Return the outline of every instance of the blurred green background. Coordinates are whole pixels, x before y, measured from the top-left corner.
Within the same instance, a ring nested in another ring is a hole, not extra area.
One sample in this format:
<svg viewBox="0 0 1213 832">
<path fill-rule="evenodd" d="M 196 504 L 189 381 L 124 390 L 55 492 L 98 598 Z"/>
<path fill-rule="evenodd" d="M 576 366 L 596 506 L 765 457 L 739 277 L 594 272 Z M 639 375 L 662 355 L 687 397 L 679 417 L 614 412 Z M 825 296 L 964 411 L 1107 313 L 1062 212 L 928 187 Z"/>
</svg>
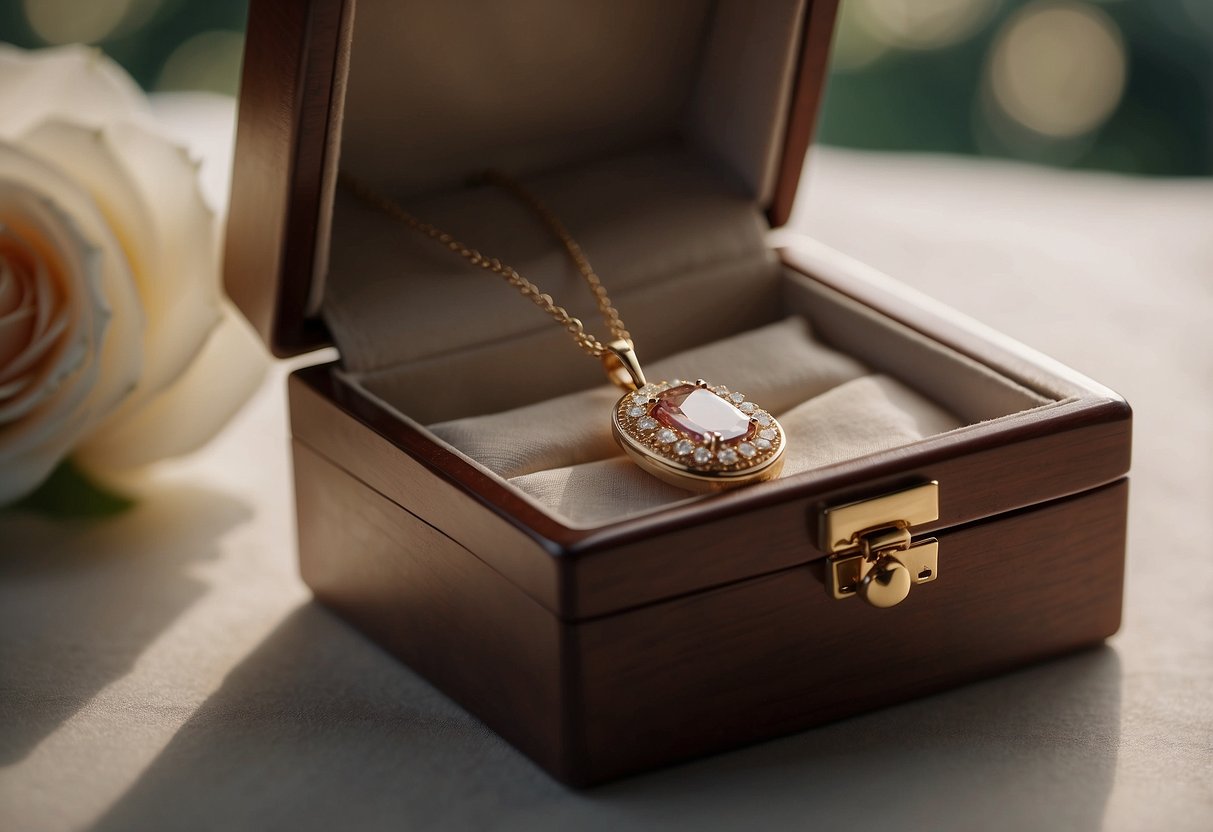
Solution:
<svg viewBox="0 0 1213 832">
<path fill-rule="evenodd" d="M 1045 164 L 1165 176 L 1213 174 L 1213 0 L 843 0 L 819 142 L 859 148 L 960 153 L 1022 159 Z M 99 45 L 149 90 L 202 89 L 235 93 L 247 0 L 0 0 L 0 38 L 27 47 L 80 41 Z"/>
</svg>

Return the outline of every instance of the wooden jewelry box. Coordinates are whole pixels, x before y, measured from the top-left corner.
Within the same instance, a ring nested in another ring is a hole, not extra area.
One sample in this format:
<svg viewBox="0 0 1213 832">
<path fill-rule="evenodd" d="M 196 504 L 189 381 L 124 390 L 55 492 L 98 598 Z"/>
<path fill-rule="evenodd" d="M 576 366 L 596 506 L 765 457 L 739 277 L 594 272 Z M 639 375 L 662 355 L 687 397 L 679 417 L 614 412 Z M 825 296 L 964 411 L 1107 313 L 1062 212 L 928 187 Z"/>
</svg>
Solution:
<svg viewBox="0 0 1213 832">
<path fill-rule="evenodd" d="M 341 360 L 296 372 L 289 381 L 302 575 L 319 599 L 402 659 L 563 782 L 586 785 L 899 702 L 1102 641 L 1120 626 L 1131 410 L 1116 394 L 820 246 L 772 251 L 767 232 L 787 219 L 820 95 L 835 8 L 829 0 L 521 0 L 505 3 L 371 0 L 252 1 L 249 21 L 226 256 L 227 289 L 279 356 L 336 344 Z M 337 172 L 353 174 L 423 218 L 511 264 L 594 329 L 594 301 L 548 230 L 506 195 L 467 180 L 490 167 L 520 178 L 566 223 L 610 289 L 646 364 L 671 378 L 697 372 L 752 395 L 784 423 L 789 461 L 781 478 L 722 493 L 694 496 L 652 479 L 625 459 L 610 438 L 610 413 L 617 397 L 596 363 L 511 287 L 351 196 Z"/>
</svg>

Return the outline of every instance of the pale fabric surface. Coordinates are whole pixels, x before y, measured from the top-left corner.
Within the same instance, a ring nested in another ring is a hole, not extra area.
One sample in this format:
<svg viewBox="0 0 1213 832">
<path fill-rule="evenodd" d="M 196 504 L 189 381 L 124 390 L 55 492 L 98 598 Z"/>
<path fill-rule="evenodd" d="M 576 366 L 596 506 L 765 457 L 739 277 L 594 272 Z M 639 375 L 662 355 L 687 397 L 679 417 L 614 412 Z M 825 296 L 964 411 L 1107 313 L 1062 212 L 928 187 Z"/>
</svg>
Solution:
<svg viewBox="0 0 1213 832">
<path fill-rule="evenodd" d="M 653 380 L 703 377 L 742 392 L 780 418 L 787 410 L 844 382 L 862 375 L 867 371 L 860 363 L 815 341 L 801 318 L 790 319 L 654 362 L 645 372 Z M 621 454 L 610 432 L 609 415 L 621 392 L 605 384 L 597 388 L 505 412 L 430 425 L 431 431 L 503 477 L 509 478 Z"/>
<path fill-rule="evenodd" d="M 764 242 L 765 225 L 751 198 L 709 161 L 673 146 L 658 145 L 565 171 L 527 178 L 526 185 L 557 215 L 592 258 L 600 274 L 610 274 L 609 288 L 636 339 L 661 355 L 703 341 L 714 332 L 711 299 L 725 295 L 729 304 L 745 305 L 749 295 L 774 296 L 780 268 Z M 352 372 L 374 372 L 483 344 L 494 346 L 538 332 L 569 338 L 542 315 L 502 315 L 502 308 L 517 308 L 518 290 L 459 257 L 343 188 L 337 190 L 324 314 Z M 513 196 L 499 187 L 460 187 L 403 203 L 411 212 L 474 247 L 513 266 L 597 332 L 600 324 L 593 298 L 551 231 Z M 693 280 L 711 288 L 685 295 L 672 305 L 664 295 L 670 282 Z M 582 375 L 577 351 L 559 350 L 569 369 L 558 370 L 566 384 Z M 459 326 L 433 312 L 438 308 L 457 312 Z M 535 346 L 528 357 L 528 364 L 551 347 Z M 679 326 L 669 326 L 676 313 Z"/>
<path fill-rule="evenodd" d="M 742 392 L 778 417 L 789 439 L 784 474 L 792 474 L 901 445 L 962 426 L 961 422 L 900 382 L 868 371 L 862 364 L 817 342 L 802 319 L 790 319 L 654 362 L 648 370 L 651 380 L 704 377 Z M 429 426 L 436 435 L 510 481 L 575 525 L 594 525 L 687 498 L 687 492 L 657 481 L 624 459 L 612 437 L 608 419 L 619 392 L 606 386 L 518 409 Z"/>
<path fill-rule="evenodd" d="M 568 167 L 681 133 L 731 168 L 753 197 L 769 199 L 796 63 L 796 35 L 805 0 L 665 0 L 585 0 L 575 5 L 558 0 L 517 0 L 503 7 L 402 0 L 363 0 L 354 17 L 353 44 L 343 123 L 342 146 L 361 174 L 401 194 L 443 189 L 488 166 L 525 171 Z M 426 83 L 407 83 L 422 76 Z"/>
<path fill-rule="evenodd" d="M 1104 649 L 823 728 L 579 794 L 560 787 L 409 671 L 310 601 L 296 576 L 282 373 L 277 374 L 227 434 L 193 458 L 163 468 L 156 492 L 128 515 L 92 527 L 58 527 L 10 515 L 0 520 L 0 828 L 13 830 L 642 829 L 687 828 L 1206 830 L 1213 811 L 1213 569 L 1203 523 L 1213 502 L 1213 279 L 1213 183 L 1149 182 L 977 161 L 866 156 L 820 151 L 797 224 L 1113 386 L 1136 405 L 1137 421 L 1125 627 Z"/>
<path fill-rule="evenodd" d="M 782 476 L 789 475 L 906 444 L 962 426 L 956 418 L 896 380 L 875 373 L 854 378 L 806 400 L 777 416 L 790 439 Z M 510 478 L 512 483 L 576 524 L 592 525 L 688 498 L 687 492 L 654 479 L 625 458 L 616 456 L 587 463 L 566 465 Z"/>
</svg>

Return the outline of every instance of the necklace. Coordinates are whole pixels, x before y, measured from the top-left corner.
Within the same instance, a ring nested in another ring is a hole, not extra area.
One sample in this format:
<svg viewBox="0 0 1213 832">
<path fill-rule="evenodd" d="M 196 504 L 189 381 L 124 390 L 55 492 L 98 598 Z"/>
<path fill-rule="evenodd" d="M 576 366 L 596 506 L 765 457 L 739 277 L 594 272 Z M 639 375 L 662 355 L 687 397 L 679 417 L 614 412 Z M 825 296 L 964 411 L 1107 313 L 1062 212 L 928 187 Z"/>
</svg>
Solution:
<svg viewBox="0 0 1213 832">
<path fill-rule="evenodd" d="M 491 170 L 477 180 L 503 189 L 532 211 L 561 243 L 590 290 L 611 338 L 605 343 L 585 330 L 583 323 L 515 269 L 468 246 L 438 228 L 413 216 L 395 201 L 343 172 L 341 180 L 358 199 L 450 250 L 473 265 L 499 276 L 566 329 L 582 351 L 601 361 L 610 380 L 624 390 L 611 415 L 613 435 L 625 454 L 645 471 L 673 485 L 695 491 L 720 490 L 776 477 L 782 467 L 786 439 L 778 421 L 741 392 L 700 379 L 647 382 L 629 332 L 585 253 L 557 217 L 517 180 Z"/>
</svg>

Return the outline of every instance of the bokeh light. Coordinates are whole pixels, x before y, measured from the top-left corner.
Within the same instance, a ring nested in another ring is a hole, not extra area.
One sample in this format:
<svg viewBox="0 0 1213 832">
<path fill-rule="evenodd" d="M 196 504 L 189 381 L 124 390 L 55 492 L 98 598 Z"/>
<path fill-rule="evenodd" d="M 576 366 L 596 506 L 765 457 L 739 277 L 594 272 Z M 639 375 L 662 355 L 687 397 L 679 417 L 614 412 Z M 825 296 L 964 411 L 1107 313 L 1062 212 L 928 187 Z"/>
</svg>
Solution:
<svg viewBox="0 0 1213 832">
<path fill-rule="evenodd" d="M 988 21 L 999 5 L 999 0 L 862 0 L 867 9 L 865 17 L 871 30 L 876 38 L 892 46 L 905 49 L 936 49 L 954 44 L 970 36 Z"/>
<path fill-rule="evenodd" d="M 837 33 L 833 46 L 833 68 L 848 71 L 862 69 L 894 50 L 923 51 L 951 46 L 972 36 L 986 24 L 1000 5 L 1000 0 L 848 0 L 842 4 Z"/>
<path fill-rule="evenodd" d="M 1114 22 L 1100 9 L 1088 3 L 1040 1 L 1029 4 L 1005 23 L 990 53 L 988 73 L 989 90 L 999 108 L 1014 121 L 1042 135 L 1065 139 L 1080 136 L 1098 128 L 1114 111 L 1124 91 L 1127 72 L 1127 58 L 1123 39 Z"/>
<path fill-rule="evenodd" d="M 131 7 L 133 0 L 24 0 L 26 16 L 30 26 L 36 35 L 48 44 L 85 43 L 96 43 L 113 33 L 123 21 Z"/>
<path fill-rule="evenodd" d="M 832 45 L 831 66 L 834 71 L 849 72 L 860 70 L 874 63 L 889 50 L 888 44 L 876 37 L 872 31 L 870 21 L 867 17 L 867 7 L 863 0 L 852 0 L 842 4 L 838 17 Z"/>
<path fill-rule="evenodd" d="M 1048 164 L 1166 176 L 1213 175 L 1213 0 L 841 0 L 826 97 L 816 136 L 822 143 L 874 150 L 993 155 Z M 238 92 L 241 39 L 250 0 L 0 0 L 0 40 L 29 48 L 76 41 L 94 45 L 123 65 L 145 89 Z"/>
<path fill-rule="evenodd" d="M 175 49 L 166 60 L 156 85 L 157 90 L 180 90 L 207 91 L 234 95 L 238 92 L 244 38 L 240 33 L 221 30 L 210 30 L 192 36 Z"/>
</svg>

